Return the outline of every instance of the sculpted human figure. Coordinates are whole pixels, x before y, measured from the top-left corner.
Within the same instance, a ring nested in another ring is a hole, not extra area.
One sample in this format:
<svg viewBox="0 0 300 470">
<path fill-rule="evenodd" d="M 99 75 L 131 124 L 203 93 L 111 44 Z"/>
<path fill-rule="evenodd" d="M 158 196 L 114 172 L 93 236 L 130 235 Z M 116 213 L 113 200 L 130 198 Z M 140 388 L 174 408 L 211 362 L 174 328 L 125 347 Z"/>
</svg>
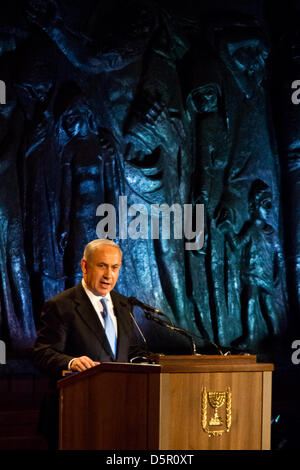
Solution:
<svg viewBox="0 0 300 470">
<path fill-rule="evenodd" d="M 104 71 L 120 70 L 137 59 L 145 50 L 155 28 L 155 17 L 147 2 L 122 2 L 111 2 L 116 5 L 114 12 L 110 7 L 105 8 L 102 2 L 94 5 L 94 9 L 87 21 L 87 32 L 81 32 L 71 27 L 63 17 L 55 0 L 31 0 L 27 10 L 28 18 L 42 28 L 55 43 L 72 64 L 88 73 L 99 74 Z M 111 22 L 115 16 L 116 20 Z"/>
<path fill-rule="evenodd" d="M 0 105 L 0 144 L 1 148 L 0 159 L 0 173 L 1 177 L 0 194 L 0 219 L 1 223 L 0 240 L 0 299 L 1 303 L 0 320 L 0 337 L 5 340 L 7 351 L 28 348 L 32 347 L 36 335 L 32 306 L 29 277 L 24 252 L 24 243 L 21 180 L 19 170 L 20 163 L 19 159 L 22 133 L 24 129 L 24 116 L 18 105 L 18 100 L 12 85 L 15 81 L 15 77 L 11 72 L 14 65 L 14 57 L 9 57 L 12 62 L 7 63 L 8 57 L 1 58 L 1 69 L 6 73 L 1 76 L 7 83 L 7 103 Z M 11 70 L 8 65 L 12 66 Z"/>
<path fill-rule="evenodd" d="M 215 231 L 211 223 L 216 202 L 224 183 L 224 169 L 228 160 L 228 152 L 227 131 L 222 108 L 222 91 L 217 79 L 218 73 L 215 65 L 209 64 L 205 61 L 196 62 L 198 68 L 195 74 L 197 78 L 197 84 L 188 95 L 186 104 L 188 117 L 192 131 L 194 171 L 192 182 L 192 201 L 196 204 L 204 204 L 205 222 L 205 244 L 200 250 L 192 251 L 187 254 L 189 269 L 191 276 L 190 295 L 194 303 L 200 329 L 204 330 L 211 340 L 216 339 L 215 317 L 214 297 L 214 273 L 212 268 L 220 251 L 215 249 Z M 202 77 L 202 67 L 206 72 L 205 77 Z M 218 296 L 216 302 L 220 301 Z"/>
<path fill-rule="evenodd" d="M 238 273 L 239 269 L 238 261 L 235 255 L 228 247 L 221 232 L 216 229 L 215 221 L 228 210 L 235 214 L 234 230 L 238 233 L 247 219 L 248 181 L 263 177 L 272 187 L 274 206 L 272 223 L 275 233 L 278 229 L 277 209 L 279 197 L 277 176 L 279 171 L 278 158 L 272 132 L 272 123 L 270 117 L 268 96 L 265 82 L 267 75 L 266 62 L 269 52 L 269 44 L 265 33 L 256 20 L 242 15 L 229 14 L 211 20 L 205 27 L 204 35 L 206 43 L 194 44 L 192 49 L 193 55 L 190 60 L 191 74 L 186 78 L 190 86 L 187 102 L 195 144 L 195 175 L 193 183 L 193 199 L 205 204 L 207 242 L 205 252 L 190 254 L 190 273 L 201 272 L 201 277 L 191 275 L 193 286 L 193 294 L 207 330 L 216 341 L 224 345 L 230 344 L 241 332 L 241 328 Z M 227 317 L 232 318 L 232 327 L 227 329 Z M 207 280 L 207 288 L 201 281 L 203 277 Z"/>
<path fill-rule="evenodd" d="M 56 240 L 55 231 L 58 220 L 58 193 L 60 176 L 58 157 L 55 146 L 55 138 L 54 119 L 52 111 L 52 100 L 55 93 L 55 78 L 56 60 L 53 56 L 54 47 L 48 38 L 42 37 L 37 43 L 32 39 L 26 43 L 26 48 L 22 50 L 24 65 L 19 70 L 17 83 L 15 85 L 20 105 L 25 119 L 24 132 L 19 131 L 22 136 L 22 143 L 19 156 L 20 160 L 19 165 L 20 173 L 23 214 L 23 223 L 26 263 L 29 272 L 34 312 L 38 314 L 45 299 L 52 296 L 64 287 L 64 283 L 61 260 Z"/>
<path fill-rule="evenodd" d="M 53 84 L 53 57 L 48 47 L 49 43 L 42 38 L 33 37 L 24 19 L 16 15 L 13 24 L 7 24 L 3 32 L 2 25 L 0 31 L 1 78 L 7 83 L 7 103 L 0 106 L 1 120 L 1 168 L 3 179 L 6 183 L 2 188 L 1 204 L 2 210 L 2 241 L 1 248 L 3 292 L 1 314 L 6 333 L 10 337 L 13 349 L 31 346 L 35 338 L 34 311 L 48 294 L 53 295 L 52 287 L 57 278 L 56 270 L 60 263 L 52 257 L 55 246 L 52 242 L 53 215 L 55 211 L 53 196 L 55 189 L 51 184 L 51 172 L 53 160 L 53 154 L 51 150 L 51 113 L 48 108 Z M 24 30 L 18 26 L 24 22 Z M 5 9 L 1 20 L 5 18 Z"/>
<path fill-rule="evenodd" d="M 236 235 L 233 230 L 231 217 L 220 218 L 216 223 L 217 227 L 225 233 L 225 237 L 234 252 L 239 250 L 241 290 L 241 317 L 243 329 L 242 336 L 232 343 L 240 348 L 255 347 L 264 336 L 275 337 L 280 334 L 281 329 L 284 324 L 284 305 L 276 305 L 276 289 L 280 289 L 281 273 L 283 266 L 283 259 L 275 230 L 269 223 L 272 213 L 272 194 L 269 186 L 261 180 L 257 179 L 252 184 L 249 196 L 249 210 L 250 218 Z"/>
<path fill-rule="evenodd" d="M 98 220 L 95 213 L 98 205 L 111 200 L 112 196 L 117 189 L 110 186 L 116 178 L 112 171 L 115 152 L 113 138 L 108 130 L 97 126 L 92 107 L 87 98 L 82 95 L 77 95 L 71 101 L 59 119 L 57 127 L 60 165 L 62 174 L 60 194 L 60 219 L 57 231 L 57 238 L 64 262 L 64 271 L 66 278 L 67 287 L 73 286 L 81 276 L 80 263 L 82 248 L 88 240 L 96 236 L 96 228 Z"/>
<path fill-rule="evenodd" d="M 133 192 L 143 204 L 147 204 L 148 212 L 153 204 L 167 204 L 171 206 L 175 204 L 184 205 L 190 201 L 191 176 L 192 169 L 189 131 L 181 94 L 181 87 L 177 64 L 187 51 L 188 43 L 182 28 L 170 19 L 165 12 L 161 11 L 159 17 L 159 32 L 152 43 L 147 55 L 144 56 L 141 77 L 130 109 L 124 124 L 124 136 L 129 145 L 124 158 L 124 175 L 132 196 Z M 151 265 L 155 264 L 157 273 L 151 275 L 151 281 L 159 285 L 152 290 L 157 293 L 157 301 L 161 303 L 160 307 L 185 328 L 194 330 L 193 305 L 188 299 L 185 281 L 185 256 L 184 239 L 175 240 L 173 234 L 170 239 L 165 239 L 162 232 L 158 240 L 141 241 L 151 258 Z"/>
</svg>

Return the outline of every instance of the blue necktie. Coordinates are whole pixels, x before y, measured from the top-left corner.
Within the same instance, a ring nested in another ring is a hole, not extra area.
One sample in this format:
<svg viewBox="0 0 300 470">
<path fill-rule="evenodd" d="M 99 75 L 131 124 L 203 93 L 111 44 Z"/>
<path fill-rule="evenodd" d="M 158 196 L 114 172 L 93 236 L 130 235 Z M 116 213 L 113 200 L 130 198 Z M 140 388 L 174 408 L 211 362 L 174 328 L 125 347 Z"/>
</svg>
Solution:
<svg viewBox="0 0 300 470">
<path fill-rule="evenodd" d="M 116 348 L 117 340 L 115 327 L 112 319 L 108 311 L 107 306 L 107 299 L 103 297 L 100 301 L 102 305 L 103 309 L 102 314 L 104 321 L 104 329 L 112 351 L 115 358 L 116 352 Z"/>
</svg>

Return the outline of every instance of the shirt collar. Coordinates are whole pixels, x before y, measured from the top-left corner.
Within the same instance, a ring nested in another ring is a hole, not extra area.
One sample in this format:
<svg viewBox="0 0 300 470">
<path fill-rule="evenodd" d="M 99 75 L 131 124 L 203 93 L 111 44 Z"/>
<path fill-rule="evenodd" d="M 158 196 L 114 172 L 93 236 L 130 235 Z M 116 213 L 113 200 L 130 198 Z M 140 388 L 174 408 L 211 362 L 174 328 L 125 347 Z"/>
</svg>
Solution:
<svg viewBox="0 0 300 470">
<path fill-rule="evenodd" d="M 104 296 L 99 295 L 95 295 L 88 287 L 84 279 L 82 277 L 82 285 L 89 298 L 90 298 L 92 302 L 98 302 L 102 299 L 104 298 L 107 299 L 108 302 L 111 302 L 111 298 L 110 293 L 109 293 Z"/>
</svg>

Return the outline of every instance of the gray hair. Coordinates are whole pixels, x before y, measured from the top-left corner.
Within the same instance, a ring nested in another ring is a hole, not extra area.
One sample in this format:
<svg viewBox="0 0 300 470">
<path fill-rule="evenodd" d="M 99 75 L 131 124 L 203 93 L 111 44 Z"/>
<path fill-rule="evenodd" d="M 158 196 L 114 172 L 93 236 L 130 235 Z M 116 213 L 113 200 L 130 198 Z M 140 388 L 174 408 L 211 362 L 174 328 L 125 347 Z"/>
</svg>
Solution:
<svg viewBox="0 0 300 470">
<path fill-rule="evenodd" d="M 83 257 L 86 261 L 90 260 L 94 250 L 98 247 L 101 246 L 112 246 L 116 248 L 120 251 L 121 259 L 122 257 L 122 251 L 118 244 L 117 244 L 111 240 L 107 239 L 97 239 L 90 242 L 86 245 L 84 250 Z"/>
</svg>

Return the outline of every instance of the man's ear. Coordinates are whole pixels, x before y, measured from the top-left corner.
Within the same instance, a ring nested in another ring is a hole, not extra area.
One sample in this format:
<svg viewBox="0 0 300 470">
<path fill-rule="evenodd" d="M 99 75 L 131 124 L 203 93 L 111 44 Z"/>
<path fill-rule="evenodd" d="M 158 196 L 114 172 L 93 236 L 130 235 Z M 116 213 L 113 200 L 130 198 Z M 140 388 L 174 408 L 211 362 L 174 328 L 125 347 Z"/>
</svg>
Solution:
<svg viewBox="0 0 300 470">
<path fill-rule="evenodd" d="M 81 261 L 81 267 L 83 274 L 86 274 L 87 270 L 87 263 L 85 259 L 83 258 Z"/>
</svg>

